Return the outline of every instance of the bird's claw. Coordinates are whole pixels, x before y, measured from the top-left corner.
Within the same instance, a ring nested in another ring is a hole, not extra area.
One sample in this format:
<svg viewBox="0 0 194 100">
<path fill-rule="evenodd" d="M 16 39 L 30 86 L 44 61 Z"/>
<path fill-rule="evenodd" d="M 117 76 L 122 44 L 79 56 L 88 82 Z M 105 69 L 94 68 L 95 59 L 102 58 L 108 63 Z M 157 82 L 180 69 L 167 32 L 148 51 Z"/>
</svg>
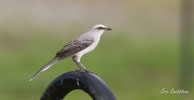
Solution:
<svg viewBox="0 0 194 100">
<path fill-rule="evenodd" d="M 81 67 L 80 72 L 88 72 L 88 70 L 84 68 L 82 68 Z"/>
</svg>

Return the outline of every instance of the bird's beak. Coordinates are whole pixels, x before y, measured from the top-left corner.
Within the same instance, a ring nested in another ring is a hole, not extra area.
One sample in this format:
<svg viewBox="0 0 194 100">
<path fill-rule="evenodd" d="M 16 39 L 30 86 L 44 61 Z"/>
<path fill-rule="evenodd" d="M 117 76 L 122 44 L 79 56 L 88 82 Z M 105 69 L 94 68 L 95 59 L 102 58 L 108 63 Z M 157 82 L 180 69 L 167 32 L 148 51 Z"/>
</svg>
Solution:
<svg viewBox="0 0 194 100">
<path fill-rule="evenodd" d="M 112 29 L 107 27 L 105 30 L 112 30 Z"/>
</svg>

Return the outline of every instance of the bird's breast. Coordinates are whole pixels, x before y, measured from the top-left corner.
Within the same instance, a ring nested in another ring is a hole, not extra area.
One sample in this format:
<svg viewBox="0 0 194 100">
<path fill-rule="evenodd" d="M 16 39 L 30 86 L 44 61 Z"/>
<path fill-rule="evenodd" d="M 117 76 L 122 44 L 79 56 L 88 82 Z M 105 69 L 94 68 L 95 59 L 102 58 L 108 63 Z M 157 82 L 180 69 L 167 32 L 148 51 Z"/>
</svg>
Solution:
<svg viewBox="0 0 194 100">
<path fill-rule="evenodd" d="M 95 41 L 89 46 L 81 51 L 77 53 L 76 54 L 76 55 L 81 56 L 85 54 L 90 52 L 95 49 L 99 42 L 99 39 L 95 39 L 97 40 L 93 40 Z"/>
</svg>

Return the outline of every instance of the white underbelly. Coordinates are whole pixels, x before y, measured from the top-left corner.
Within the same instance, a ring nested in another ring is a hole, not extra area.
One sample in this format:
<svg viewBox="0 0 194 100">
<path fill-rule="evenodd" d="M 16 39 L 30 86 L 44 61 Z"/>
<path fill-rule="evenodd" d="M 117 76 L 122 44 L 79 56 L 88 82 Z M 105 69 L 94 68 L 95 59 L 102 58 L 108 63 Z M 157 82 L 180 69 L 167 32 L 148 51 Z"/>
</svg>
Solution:
<svg viewBox="0 0 194 100">
<path fill-rule="evenodd" d="M 81 56 L 90 52 L 95 49 L 99 42 L 99 39 L 97 42 L 96 40 L 93 44 L 79 52 L 74 55 L 78 56 Z"/>
</svg>

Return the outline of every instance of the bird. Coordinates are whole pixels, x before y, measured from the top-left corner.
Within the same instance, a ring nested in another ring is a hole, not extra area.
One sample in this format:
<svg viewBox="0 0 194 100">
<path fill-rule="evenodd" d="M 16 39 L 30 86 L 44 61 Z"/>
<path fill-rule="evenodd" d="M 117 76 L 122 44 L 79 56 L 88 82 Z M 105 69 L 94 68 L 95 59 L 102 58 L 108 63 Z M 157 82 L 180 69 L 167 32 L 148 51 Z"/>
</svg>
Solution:
<svg viewBox="0 0 194 100">
<path fill-rule="evenodd" d="M 58 52 L 56 54 L 54 58 L 39 70 L 35 73 L 29 81 L 31 81 L 35 79 L 40 73 L 48 69 L 49 68 L 58 61 L 68 57 L 72 57 L 72 59 L 76 64 L 79 67 L 80 71 L 84 71 L 82 72 L 88 71 L 84 65 L 80 62 L 81 57 L 86 54 L 94 50 L 98 44 L 100 40 L 101 36 L 105 31 L 112 30 L 112 29 L 104 25 L 100 24 L 96 24 L 87 32 L 81 35 L 73 40 L 69 42 Z"/>
</svg>

